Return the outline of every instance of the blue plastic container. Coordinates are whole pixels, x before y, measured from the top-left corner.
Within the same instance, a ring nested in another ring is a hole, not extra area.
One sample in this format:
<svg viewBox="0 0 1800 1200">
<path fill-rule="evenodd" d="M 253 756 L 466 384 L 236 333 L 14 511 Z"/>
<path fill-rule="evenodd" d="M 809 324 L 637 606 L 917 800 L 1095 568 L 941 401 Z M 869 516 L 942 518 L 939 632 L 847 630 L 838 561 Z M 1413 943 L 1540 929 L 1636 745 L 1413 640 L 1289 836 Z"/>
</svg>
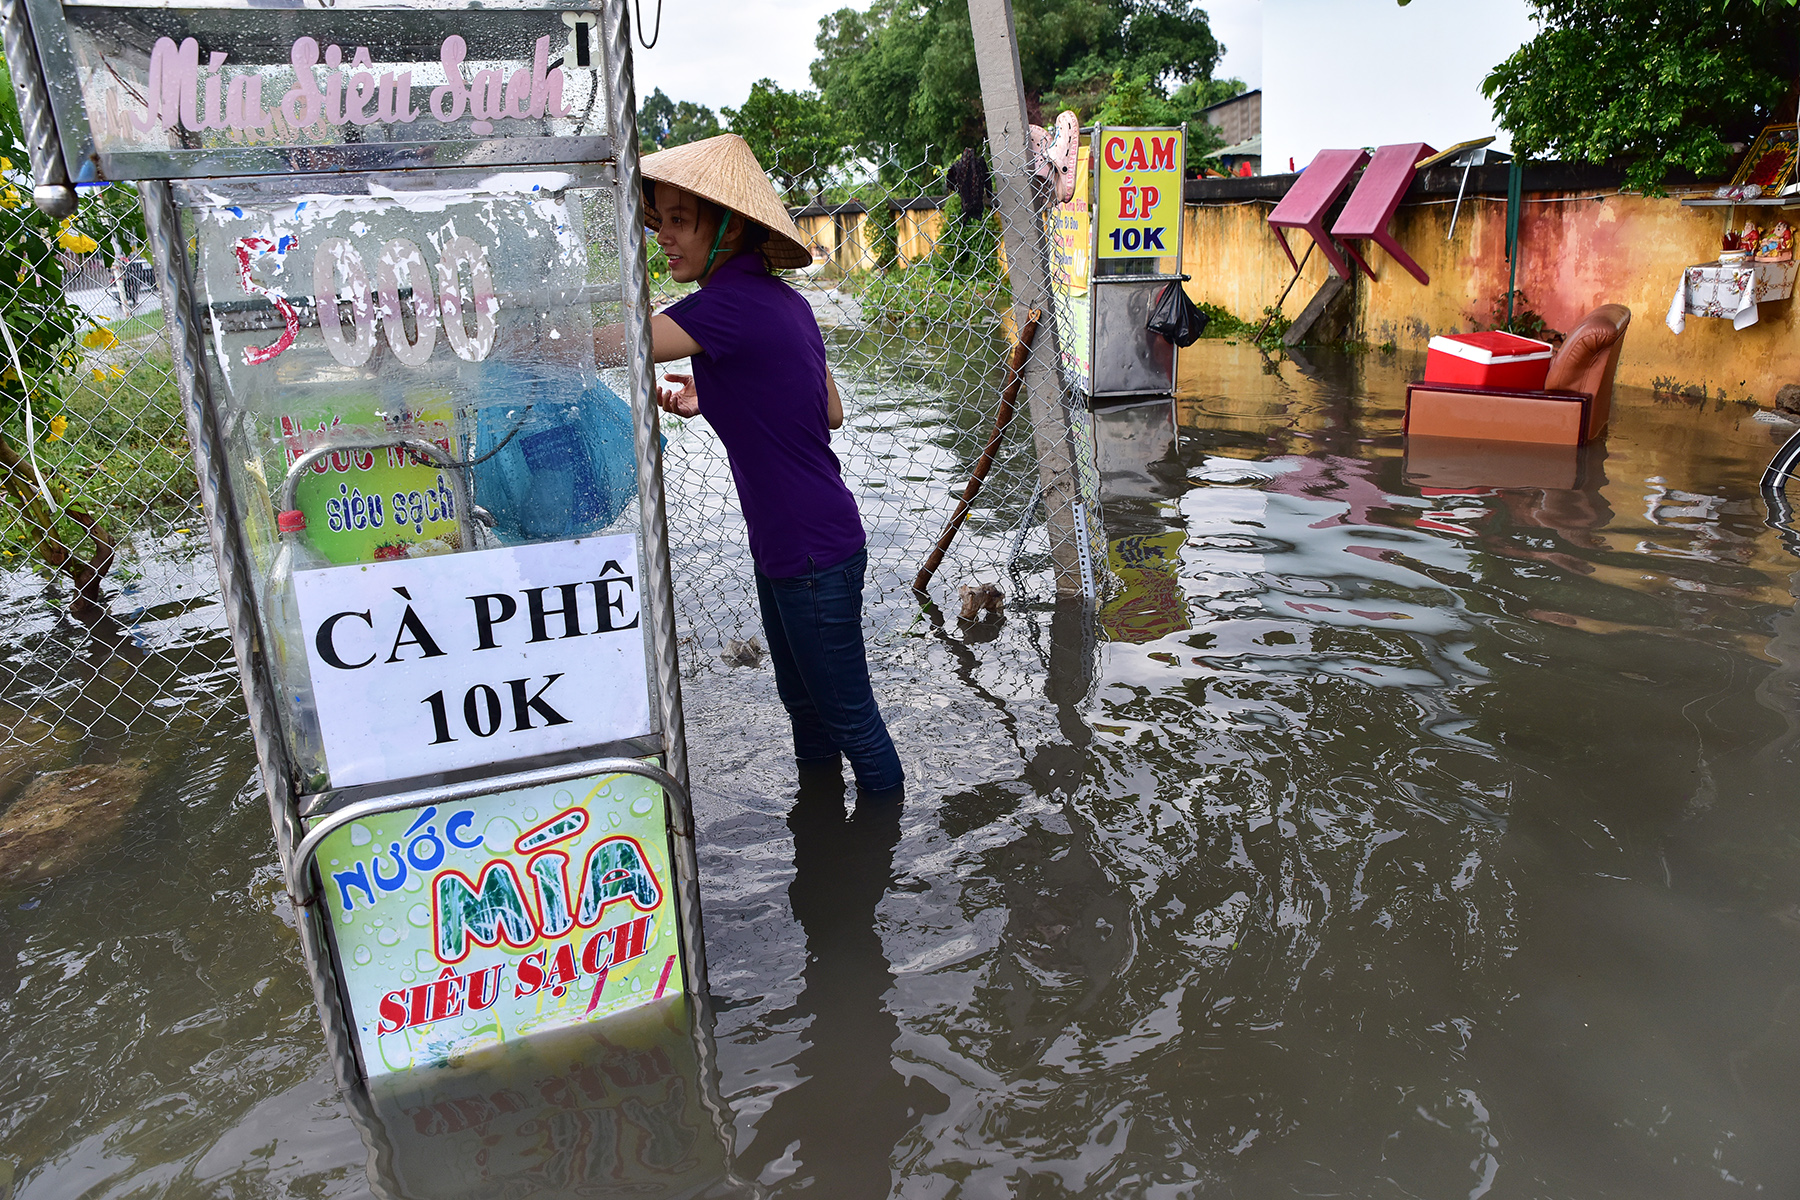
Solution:
<svg viewBox="0 0 1800 1200">
<path fill-rule="evenodd" d="M 583 389 L 577 377 L 534 373 L 513 365 L 494 365 L 484 374 L 483 393 L 476 401 L 473 482 L 475 502 L 494 516 L 493 533 L 505 544 L 588 536 L 617 521 L 637 496 L 632 424 L 628 404 L 598 380 Z"/>
</svg>

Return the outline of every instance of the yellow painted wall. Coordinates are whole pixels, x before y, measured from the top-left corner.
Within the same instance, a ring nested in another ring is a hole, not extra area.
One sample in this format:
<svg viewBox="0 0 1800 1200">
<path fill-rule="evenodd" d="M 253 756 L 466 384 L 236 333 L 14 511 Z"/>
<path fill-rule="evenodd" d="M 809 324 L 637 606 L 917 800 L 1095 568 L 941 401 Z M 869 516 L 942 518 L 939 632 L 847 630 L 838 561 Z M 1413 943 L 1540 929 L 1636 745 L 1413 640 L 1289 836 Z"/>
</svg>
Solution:
<svg viewBox="0 0 1800 1200">
<path fill-rule="evenodd" d="M 795 222 L 814 255 L 815 261 L 826 259 L 846 272 L 869 269 L 873 264 L 866 238 L 866 213 L 847 212 L 837 215 L 814 215 L 795 217 Z"/>
<path fill-rule="evenodd" d="M 928 257 L 935 248 L 942 233 L 944 219 L 942 209 L 918 209 L 896 212 L 896 251 L 902 264 L 910 264 Z"/>
<path fill-rule="evenodd" d="M 874 266 L 873 256 L 869 250 L 866 237 L 867 213 L 844 213 L 827 220 L 835 220 L 841 229 L 840 243 L 834 257 L 836 264 L 846 272 L 866 270 Z"/>
<path fill-rule="evenodd" d="M 795 223 L 806 241 L 816 260 L 832 258 L 837 246 L 837 232 L 832 218 L 824 215 L 795 217 Z"/>
<path fill-rule="evenodd" d="M 1684 266 L 1714 258 L 1731 209 L 1682 207 L 1676 200 L 1614 195 L 1601 199 L 1548 194 L 1528 196 L 1521 218 L 1518 282 L 1526 306 L 1542 315 L 1554 329 L 1567 330 L 1597 304 L 1624 303 L 1634 314 L 1618 370 L 1619 383 L 1681 391 L 1696 389 L 1769 403 L 1780 384 L 1800 381 L 1800 342 L 1793 300 L 1763 304 L 1759 324 L 1738 332 L 1725 320 L 1689 316 L 1684 334 L 1673 335 L 1663 322 Z M 1376 346 L 1391 341 L 1403 349 L 1423 350 L 1431 335 L 1494 327 L 1493 307 L 1507 290 L 1504 202 L 1466 198 L 1453 238 L 1446 240 L 1452 204 L 1446 202 L 1401 207 L 1394 223 L 1396 239 L 1431 277 L 1423 286 L 1378 248 L 1365 250 L 1376 278 L 1357 280 L 1350 338 Z M 1245 320 L 1260 319 L 1265 306 L 1274 304 L 1294 272 L 1266 220 L 1273 202 L 1188 205 L 1184 212 L 1184 270 L 1193 277 L 1187 288 L 1196 301 L 1215 303 Z M 1322 254 L 1315 251 L 1281 310 L 1290 317 L 1297 316 L 1327 275 Z M 1304 232 L 1286 231 L 1297 258 L 1312 241 Z M 1754 211 L 1766 222 L 1772 210 L 1737 209 L 1738 226 Z"/>
<path fill-rule="evenodd" d="M 867 242 L 870 232 L 867 214 L 845 213 L 836 218 L 826 215 L 796 216 L 795 222 L 817 259 L 827 259 L 846 271 L 870 269 L 875 264 Z M 910 264 L 930 256 L 942 234 L 945 219 L 941 210 L 915 210 L 896 213 L 896 249 L 902 264 Z"/>
</svg>

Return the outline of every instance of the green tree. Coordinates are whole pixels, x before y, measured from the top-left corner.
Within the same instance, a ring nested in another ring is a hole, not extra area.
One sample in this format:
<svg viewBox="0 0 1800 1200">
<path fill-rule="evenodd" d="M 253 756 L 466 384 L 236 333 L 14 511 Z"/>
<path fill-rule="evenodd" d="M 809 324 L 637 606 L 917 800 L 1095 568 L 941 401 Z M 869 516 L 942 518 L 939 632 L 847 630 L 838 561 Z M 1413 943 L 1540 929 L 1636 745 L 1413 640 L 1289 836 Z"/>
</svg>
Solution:
<svg viewBox="0 0 1800 1200">
<path fill-rule="evenodd" d="M 1165 97 L 1153 81 L 1145 75 L 1127 78 L 1122 70 L 1115 73 L 1105 94 L 1099 98 L 1090 119 L 1099 125 L 1127 125 L 1170 126 L 1187 122 L 1188 130 L 1185 167 L 1190 174 L 1197 174 L 1205 163 L 1205 156 L 1225 144 L 1218 131 L 1200 115 L 1205 107 L 1245 91 L 1240 80 L 1197 80 L 1178 88 L 1174 95 Z"/>
<path fill-rule="evenodd" d="M 1228 144 L 1217 127 L 1209 123 L 1202 114 L 1204 109 L 1245 92 L 1247 86 L 1240 80 L 1232 78 L 1223 80 L 1194 80 L 1178 89 L 1170 96 L 1170 103 L 1177 117 L 1188 124 L 1187 155 L 1186 167 L 1189 175 L 1198 176 L 1204 166 L 1217 164 L 1210 163 L 1206 156 Z"/>
<path fill-rule="evenodd" d="M 656 88 L 639 109 L 640 153 L 649 153 L 659 149 L 682 145 L 724 132 L 710 107 L 687 101 L 673 102 L 660 88 Z"/>
<path fill-rule="evenodd" d="M 1794 119 L 1792 111 L 1773 111 L 1800 63 L 1796 48 L 1800 19 L 1790 0 L 1762 4 L 1725 0 L 1693 0 L 1675 5 L 1657 0 L 1531 0 L 1541 32 L 1491 72 L 1482 85 L 1519 155 L 1597 162 L 1626 160 L 1628 185 L 1659 195 L 1671 172 L 1686 171 L 1706 178 L 1721 175 L 1734 157 L 1728 143 L 1750 141 L 1767 122 Z"/>
<path fill-rule="evenodd" d="M 1092 115 L 1092 121 L 1100 125 L 1132 126 L 1164 125 L 1172 123 L 1175 118 L 1171 107 L 1146 74 L 1127 78 L 1122 69 L 1113 74 L 1109 87 Z"/>
<path fill-rule="evenodd" d="M 826 103 L 843 123 L 842 136 L 857 153 L 881 163 L 884 180 L 930 173 L 939 157 L 948 157 L 979 138 L 980 107 L 969 99 L 976 94 L 972 38 L 965 6 L 943 0 L 928 0 L 922 9 L 903 5 L 897 0 L 877 0 L 865 13 L 846 8 L 821 19 L 812 77 Z M 930 153 L 935 144 L 943 154 Z"/>
<path fill-rule="evenodd" d="M 1195 79 L 1177 89 L 1170 97 L 1170 101 L 1186 120 L 1196 120 L 1201 110 L 1244 93 L 1247 89 L 1243 81 L 1235 78 L 1221 79 Z"/>
<path fill-rule="evenodd" d="M 1113 0 L 1105 6 L 1117 24 L 1086 54 L 1057 64 L 1053 76 L 1055 91 L 1064 92 L 1110 80 L 1115 73 L 1123 72 L 1126 79 L 1147 78 L 1158 94 L 1167 95 L 1162 89 L 1210 79 L 1223 49 L 1213 37 L 1204 12 L 1194 7 L 1192 0 L 1138 0 L 1134 3 Z"/>
<path fill-rule="evenodd" d="M 771 173 L 791 204 L 804 203 L 809 195 L 822 189 L 829 174 L 849 157 L 849 143 L 839 122 L 815 92 L 782 90 L 771 78 L 756 81 L 742 107 L 721 109 L 732 131 L 745 138 L 765 169 Z"/>
<path fill-rule="evenodd" d="M 811 78 L 859 153 L 882 164 L 884 178 L 936 175 L 936 166 L 983 139 L 984 121 L 970 25 L 964 0 L 877 0 L 866 11 L 844 8 L 821 20 Z M 1189 0 L 1016 0 L 1014 11 L 1023 79 L 1029 101 L 1052 111 L 1078 92 L 1087 98 L 1077 111 L 1090 111 L 1120 70 L 1127 80 L 1144 77 L 1159 98 L 1168 99 L 1164 89 L 1208 80 L 1221 52 L 1202 11 Z"/>
<path fill-rule="evenodd" d="M 58 221 L 40 214 L 31 200 L 22 127 L 9 74 L 0 63 L 0 299 L 18 357 L 17 367 L 0 341 L 0 550 L 6 558 L 23 557 L 50 575 L 64 574 L 76 590 L 72 611 L 87 621 L 101 616 L 99 585 L 113 562 L 113 538 L 100 524 L 98 507 L 70 487 L 68 480 L 34 462 L 34 452 L 68 433 L 62 393 L 79 365 L 78 335 L 92 324 L 64 297 L 61 250 L 74 254 L 93 253 L 100 246 L 72 220 Z M 95 328 L 89 335 L 112 339 L 110 332 Z"/>
</svg>

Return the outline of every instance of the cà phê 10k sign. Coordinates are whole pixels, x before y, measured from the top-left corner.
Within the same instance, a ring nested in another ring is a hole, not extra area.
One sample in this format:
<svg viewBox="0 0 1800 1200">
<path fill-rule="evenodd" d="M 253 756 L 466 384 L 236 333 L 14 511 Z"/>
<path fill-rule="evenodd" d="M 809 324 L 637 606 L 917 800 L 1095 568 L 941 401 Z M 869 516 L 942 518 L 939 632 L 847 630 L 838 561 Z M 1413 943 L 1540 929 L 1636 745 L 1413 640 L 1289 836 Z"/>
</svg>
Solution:
<svg viewBox="0 0 1800 1200">
<path fill-rule="evenodd" d="M 1181 128 L 1135 130 L 1101 128 L 1098 132 L 1098 161 L 1095 215 L 1098 227 L 1097 254 L 1101 259 L 1160 257 L 1177 253 L 1182 205 L 1182 174 L 1186 156 Z"/>
<path fill-rule="evenodd" d="M 663 793 L 656 783 L 639 775 L 615 774 L 365 818 L 346 825 L 325 838 L 316 857 L 351 1019 L 369 1076 L 435 1064 L 532 1033 L 598 1019 L 684 990 Z"/>
<path fill-rule="evenodd" d="M 605 744 L 651 732 L 647 671 L 640 625 L 636 542 L 630 534 L 305 571 L 295 575 L 295 591 L 326 761 L 334 788 L 394 780 Z"/>
</svg>

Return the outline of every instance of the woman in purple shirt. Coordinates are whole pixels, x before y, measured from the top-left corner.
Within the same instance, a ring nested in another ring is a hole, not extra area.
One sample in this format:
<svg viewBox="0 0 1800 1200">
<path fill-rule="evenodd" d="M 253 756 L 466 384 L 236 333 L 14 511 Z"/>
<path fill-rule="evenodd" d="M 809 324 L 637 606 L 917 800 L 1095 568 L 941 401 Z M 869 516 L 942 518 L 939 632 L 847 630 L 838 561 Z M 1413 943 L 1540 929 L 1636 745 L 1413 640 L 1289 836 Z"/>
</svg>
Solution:
<svg viewBox="0 0 1800 1200">
<path fill-rule="evenodd" d="M 675 416 L 707 418 L 726 448 L 748 530 L 759 604 L 779 694 L 792 722 L 796 760 L 802 769 L 839 770 L 846 755 L 865 797 L 898 796 L 903 768 L 872 693 L 862 629 L 862 592 L 867 560 L 862 522 L 829 440 L 844 416 L 810 304 L 769 270 L 811 264 L 812 257 L 781 201 L 743 138 L 728 134 L 648 155 L 642 162 L 649 221 L 677 282 L 699 282 L 700 288 L 651 318 L 655 360 L 691 358 L 693 375 L 668 374 L 678 387 L 659 387 L 659 404 Z"/>
</svg>

